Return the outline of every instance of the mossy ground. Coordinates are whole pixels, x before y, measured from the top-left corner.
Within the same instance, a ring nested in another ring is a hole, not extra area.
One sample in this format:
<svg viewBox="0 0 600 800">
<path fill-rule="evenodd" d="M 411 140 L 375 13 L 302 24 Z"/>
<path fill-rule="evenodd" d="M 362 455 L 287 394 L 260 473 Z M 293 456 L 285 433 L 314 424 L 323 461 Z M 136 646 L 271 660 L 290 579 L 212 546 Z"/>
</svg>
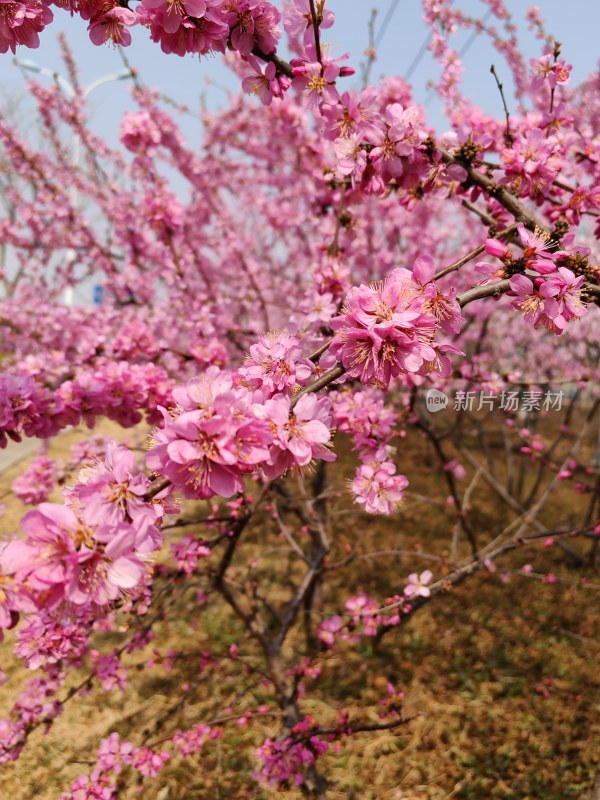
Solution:
<svg viewBox="0 0 600 800">
<path fill-rule="evenodd" d="M 302 708 L 325 724 L 335 724 L 337 708 L 348 708 L 353 718 L 374 722 L 388 682 L 405 691 L 405 712 L 413 721 L 393 731 L 357 735 L 329 751 L 320 762 L 332 799 L 458 800 L 579 800 L 587 797 L 600 759 L 600 729 L 598 575 L 589 567 L 573 567 L 558 548 L 535 547 L 503 557 L 496 573 L 481 573 L 433 602 L 381 641 L 376 650 L 368 639 L 345 647 L 323 659 L 323 670 L 316 683 L 310 683 Z M 169 589 L 169 613 L 157 623 L 155 644 L 124 659 L 129 668 L 127 693 L 103 692 L 98 686 L 69 702 L 48 733 L 34 731 L 19 761 L 0 768 L 0 797 L 15 800 L 56 800 L 78 773 L 90 771 L 99 740 L 114 730 L 136 744 L 159 739 L 176 729 L 272 703 L 272 693 L 251 670 L 261 666 L 260 653 L 224 606 L 197 607 L 196 592 L 177 582 Z M 400 588 L 408 572 L 430 565 L 436 576 L 450 567 L 421 560 L 414 552 L 431 552 L 448 559 L 452 542 L 450 515 L 444 503 L 430 504 L 420 497 L 445 497 L 443 476 L 434 471 L 425 442 L 416 436 L 403 445 L 404 470 L 410 475 L 412 496 L 393 519 L 373 519 L 346 504 L 334 522 L 335 544 L 331 564 L 358 545 L 362 551 L 407 551 L 356 562 L 343 572 L 333 574 L 322 598 L 327 608 L 341 606 L 348 594 L 363 591 L 382 599 Z M 261 787 L 252 778 L 254 748 L 279 730 L 277 720 L 267 716 L 245 728 L 225 723 L 223 740 L 208 744 L 198 756 L 170 763 L 158 778 L 124 788 L 122 797 L 149 800 L 183 800 L 300 798 L 298 789 L 279 792 Z M 245 555 L 259 558 L 251 576 L 278 599 L 286 599 L 289 589 L 280 575 L 294 576 L 297 567 L 273 570 L 282 553 L 274 549 L 268 519 L 249 530 Z M 483 484 L 473 516 L 483 541 L 513 516 Z M 12 653 L 13 631 L 0 647 L 1 665 L 10 678 L 0 691 L 0 713 L 4 715 L 29 676 Z M 240 643 L 240 661 L 225 659 L 217 670 L 200 670 L 202 652 L 225 653 L 232 642 Z M 163 653 L 172 648 L 189 653 L 172 668 L 145 666 L 154 645 Z M 572 492 L 553 498 L 555 525 L 575 514 Z M 25 508 L 13 500 L 0 523 L 4 534 L 14 531 Z M 553 585 L 519 575 L 519 568 L 530 560 L 538 573 L 554 572 L 560 580 Z M 98 650 L 118 646 L 127 634 L 125 629 L 96 637 Z M 56 440 L 53 453 L 59 454 L 82 433 L 74 431 Z M 292 664 L 294 649 L 303 649 L 301 636 L 291 640 L 286 655 Z M 17 466 L 1 476 L 3 492 L 18 472 Z M 348 478 L 353 466 L 346 452 L 341 472 Z M 577 586 L 586 577 L 589 587 Z M 271 542 L 265 553 L 264 536 Z"/>
</svg>

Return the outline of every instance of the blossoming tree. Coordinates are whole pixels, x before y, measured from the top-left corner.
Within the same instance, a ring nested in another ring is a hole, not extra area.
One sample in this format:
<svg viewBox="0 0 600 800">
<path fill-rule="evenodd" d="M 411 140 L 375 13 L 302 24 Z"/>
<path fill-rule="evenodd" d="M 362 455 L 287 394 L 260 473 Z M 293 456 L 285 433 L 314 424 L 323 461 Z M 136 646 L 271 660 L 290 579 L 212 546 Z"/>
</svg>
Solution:
<svg viewBox="0 0 600 800">
<path fill-rule="evenodd" d="M 203 151 L 192 151 L 157 96 L 138 81 L 121 127 L 121 150 L 101 141 L 86 124 L 84 98 L 32 83 L 46 145 L 38 150 L 5 120 L 0 120 L 2 179 L 11 212 L 0 220 L 1 239 L 6 249 L 0 319 L 4 371 L 0 379 L 0 445 L 29 436 L 46 440 L 71 426 L 107 420 L 153 430 L 146 453 L 98 436 L 76 446 L 66 466 L 40 454 L 12 486 L 18 498 L 33 506 L 0 551 L 0 629 L 12 629 L 15 652 L 34 673 L 0 728 L 0 762 L 17 760 L 33 729 L 51 725 L 66 703 L 97 682 L 108 691 L 126 688 L 129 655 L 154 650 L 149 666 L 174 668 L 190 654 L 161 651 L 157 630 L 183 612 L 190 622 L 227 612 L 231 631 L 204 653 L 198 685 L 183 685 L 174 707 L 179 711 L 207 676 L 243 675 L 243 689 L 210 718 L 169 729 L 169 716 L 143 737 L 111 735 L 100 743 L 96 762 L 65 791 L 64 798 L 116 798 L 133 782 L 154 778 L 175 759 L 191 758 L 227 739 L 228 726 L 256 727 L 256 781 L 322 798 L 331 782 L 324 760 L 346 737 L 407 725 L 400 691 L 390 684 L 376 711 L 357 715 L 339 702 L 333 719 L 309 711 L 305 702 L 332 652 L 355 654 L 364 640 L 379 645 L 424 606 L 510 551 L 553 542 L 575 563 L 596 562 L 600 529 L 599 477 L 590 449 L 598 407 L 599 78 L 571 87 L 569 67 L 534 9 L 528 14 L 542 51 L 526 65 L 502 0 L 485 0 L 498 28 L 460 12 L 450 0 L 423 2 L 450 130 L 437 136 L 401 77 L 350 89 L 348 56 L 335 57 L 320 37 L 335 24 L 324 0 L 294 0 L 278 6 L 257 0 L 141 0 L 136 7 L 90 0 L 53 3 L 87 19 L 91 42 L 127 46 L 144 26 L 165 54 L 223 53 L 244 89 L 220 115 L 206 115 Z M 403 443 L 413 435 L 427 441 L 447 499 L 441 503 L 450 553 L 416 553 L 380 552 L 343 532 L 349 521 L 396 515 L 411 486 L 411 464 L 403 460 Z M 455 32 L 478 28 L 504 57 L 519 103 L 500 118 L 489 117 L 462 95 Z M 36 46 L 54 11 L 46 0 L 0 1 L 0 53 Z M 474 495 L 480 480 L 490 486 L 512 518 L 491 533 L 478 531 Z M 65 288 L 100 276 L 107 300 L 100 308 L 65 307 L 58 301 Z M 368 594 L 354 568 L 361 559 L 398 558 L 381 576 L 380 595 Z M 554 443 L 546 443 L 540 422 L 557 408 L 562 384 L 572 393 Z M 62 144 L 65 127 L 79 137 L 85 157 L 74 169 Z M 560 490 L 580 497 L 579 513 L 560 516 L 551 503 Z M 335 454 L 350 441 L 355 473 L 344 485 Z M 501 431 L 459 412 L 490 410 L 496 402 Z M 426 409 L 450 396 L 456 412 L 440 423 Z M 119 644 L 96 650 L 95 641 L 106 631 L 121 635 Z M 345 597 L 327 587 L 348 569 Z M 76 66 L 64 46 L 71 82 L 78 88 Z M 495 435 L 503 436 L 502 460 L 491 444 Z M 186 189 L 173 190 L 173 173 Z M 58 488 L 63 501 L 47 502 Z"/>
</svg>

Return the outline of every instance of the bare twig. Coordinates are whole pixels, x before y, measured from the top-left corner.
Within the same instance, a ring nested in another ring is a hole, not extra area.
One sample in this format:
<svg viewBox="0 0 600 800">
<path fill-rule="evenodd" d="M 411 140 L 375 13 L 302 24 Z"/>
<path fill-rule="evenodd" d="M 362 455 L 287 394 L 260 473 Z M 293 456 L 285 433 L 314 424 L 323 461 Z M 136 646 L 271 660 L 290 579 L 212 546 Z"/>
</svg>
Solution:
<svg viewBox="0 0 600 800">
<path fill-rule="evenodd" d="M 495 80 L 501 96 L 503 106 L 506 119 L 506 129 L 504 135 L 504 139 L 507 147 L 511 147 L 514 140 L 510 128 L 510 117 L 503 90 L 503 84 L 500 82 L 494 65 L 491 65 L 490 70 Z"/>
</svg>

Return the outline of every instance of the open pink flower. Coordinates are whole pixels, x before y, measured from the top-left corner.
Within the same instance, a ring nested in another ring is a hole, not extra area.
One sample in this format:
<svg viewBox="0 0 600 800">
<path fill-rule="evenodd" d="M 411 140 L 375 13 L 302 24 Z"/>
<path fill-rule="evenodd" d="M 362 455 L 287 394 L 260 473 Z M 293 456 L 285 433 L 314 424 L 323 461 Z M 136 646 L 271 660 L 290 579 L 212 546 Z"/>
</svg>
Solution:
<svg viewBox="0 0 600 800">
<path fill-rule="evenodd" d="M 108 443 L 104 460 L 93 466 L 84 468 L 79 474 L 78 482 L 69 496 L 71 504 L 75 502 L 80 506 L 83 519 L 91 526 L 105 525 L 116 526 L 126 521 L 137 523 L 143 519 L 151 523 L 155 522 L 161 513 L 159 507 L 143 500 L 150 481 L 137 469 L 134 453 L 124 446 L 112 441 Z"/>
<path fill-rule="evenodd" d="M 335 335 L 329 352 L 340 360 L 349 376 L 359 378 L 362 382 L 387 387 L 393 378 L 406 373 L 425 373 L 439 368 L 446 361 L 439 358 L 439 345 L 434 341 L 437 328 L 441 326 L 441 317 L 450 331 L 463 324 L 458 303 L 451 297 L 446 299 L 431 283 L 424 288 L 407 269 L 396 269 L 382 282 L 375 285 L 354 287 L 348 292 L 342 313 L 330 321 Z M 431 270 L 422 273 L 417 266 L 417 273 L 427 278 Z"/>
<path fill-rule="evenodd" d="M 408 479 L 403 475 L 396 475 L 396 465 L 390 461 L 377 462 L 373 461 L 359 466 L 351 485 L 355 500 L 358 504 L 363 506 L 368 513 L 389 515 L 395 512 L 403 500 L 403 491 L 408 485 Z"/>
<path fill-rule="evenodd" d="M 325 397 L 319 397 L 314 394 L 307 394 L 300 398 L 293 410 L 290 410 L 291 399 L 280 394 L 266 401 L 261 412 L 269 422 L 273 432 L 273 443 L 270 449 L 269 463 L 263 466 L 265 473 L 271 478 L 284 474 L 288 469 L 308 466 L 313 459 L 321 459 L 327 461 L 335 461 L 335 455 L 329 449 L 331 437 L 330 425 L 331 421 L 331 401 Z"/>
<path fill-rule="evenodd" d="M 542 293 L 543 285 L 543 278 L 537 279 L 541 284 L 541 289 L 529 278 L 523 275 L 516 275 L 510 278 L 511 293 L 515 295 L 516 299 L 512 301 L 512 305 L 523 313 L 524 319 L 536 328 L 541 325 L 556 333 L 562 333 L 568 323 L 562 315 L 560 306 L 556 300 L 552 297 L 550 292 L 546 291 L 546 296 Z"/>
<path fill-rule="evenodd" d="M 219 372 L 218 368 L 210 368 L 202 379 L 191 382 L 174 390 L 173 396 L 184 410 L 174 417 L 163 408 L 164 427 L 154 432 L 154 444 L 147 457 L 147 464 L 149 468 L 169 478 L 186 497 L 206 499 L 215 495 L 228 497 L 244 489 L 243 475 L 253 471 L 256 466 L 269 458 L 269 447 L 273 438 L 268 424 L 255 413 L 250 390 L 243 387 L 232 388 L 231 377 Z"/>
<path fill-rule="evenodd" d="M 561 315 L 567 321 L 584 316 L 588 312 L 581 300 L 580 290 L 584 282 L 584 276 L 576 277 L 572 271 L 564 267 L 559 267 L 556 275 L 551 276 L 540 286 L 540 294 L 545 298 L 552 298 L 558 302 Z"/>
<path fill-rule="evenodd" d="M 9 49 L 16 54 L 16 47 L 20 45 L 31 48 L 39 48 L 39 33 L 53 20 L 53 14 L 46 4 L 35 0 L 0 0 L 0 53 L 6 53 Z"/>
<path fill-rule="evenodd" d="M 93 16 L 88 26 L 89 34 L 91 41 L 96 45 L 101 45 L 110 40 L 116 45 L 127 46 L 131 44 L 131 35 L 127 28 L 136 24 L 137 20 L 135 13 L 129 9 L 118 6 Z"/>
<path fill-rule="evenodd" d="M 415 573 L 410 574 L 408 578 L 408 583 L 403 592 L 406 597 L 428 597 L 431 595 L 431 591 L 428 585 L 431 582 L 433 575 L 430 570 L 426 570 L 419 574 Z"/>
<path fill-rule="evenodd" d="M 244 383 L 251 388 L 260 390 L 266 399 L 278 393 L 290 394 L 295 387 L 304 383 L 310 376 L 313 370 L 313 364 L 306 359 L 302 358 L 302 350 L 299 339 L 286 332 L 260 335 L 258 342 L 250 347 L 249 353 L 239 371 Z"/>
<path fill-rule="evenodd" d="M 323 66 L 320 62 L 299 62 L 294 59 L 292 85 L 303 93 L 306 106 L 315 110 L 321 102 L 336 103 L 339 96 L 335 83 L 340 73 L 340 69 L 338 65 L 332 62 L 325 62 Z"/>
<path fill-rule="evenodd" d="M 146 564 L 135 552 L 136 531 L 129 526 L 123 526 L 112 535 L 105 547 L 101 550 L 84 545 L 78 552 L 67 561 L 67 580 L 65 586 L 65 598 L 76 605 L 86 605 L 92 602 L 98 605 L 104 605 L 116 599 L 120 594 L 141 584 L 146 572 Z"/>
</svg>

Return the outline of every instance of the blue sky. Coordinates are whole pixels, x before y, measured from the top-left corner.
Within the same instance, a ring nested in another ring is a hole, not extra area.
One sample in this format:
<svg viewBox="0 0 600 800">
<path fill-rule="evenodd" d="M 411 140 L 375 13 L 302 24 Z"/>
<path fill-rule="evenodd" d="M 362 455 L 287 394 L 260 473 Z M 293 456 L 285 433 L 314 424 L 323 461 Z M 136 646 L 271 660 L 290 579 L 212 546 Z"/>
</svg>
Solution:
<svg viewBox="0 0 600 800">
<path fill-rule="evenodd" d="M 352 65 L 357 67 L 367 43 L 367 24 L 373 6 L 378 8 L 378 28 L 391 8 L 395 10 L 381 43 L 372 76 L 405 74 L 427 37 L 427 30 L 421 18 L 421 3 L 416 0 L 328 0 L 328 6 L 336 13 L 336 24 L 325 36 L 334 44 L 336 55 L 349 50 Z M 131 63 L 138 68 L 145 83 L 158 88 L 175 100 L 197 110 L 201 93 L 208 107 L 213 111 L 226 104 L 228 91 L 236 91 L 239 82 L 224 66 L 218 56 L 205 58 L 169 56 L 163 54 L 158 46 L 150 41 L 145 29 L 135 28 L 132 46 L 126 51 Z M 547 23 L 547 27 L 563 45 L 563 54 L 573 66 L 573 81 L 578 82 L 599 66 L 598 33 L 600 29 L 600 0 L 540 0 L 538 4 Z M 56 21 L 44 32 L 39 50 L 20 49 L 19 56 L 60 72 L 61 66 L 56 36 L 59 31 L 65 31 L 80 67 L 82 84 L 123 68 L 118 52 L 108 46 L 96 47 L 89 42 L 85 22 L 53 6 Z M 481 36 L 472 41 L 464 57 L 464 85 L 466 93 L 491 113 L 501 114 L 500 99 L 488 69 L 493 62 L 503 80 L 508 80 L 508 72 L 498 54 L 493 52 L 488 41 Z M 90 118 L 94 128 L 111 141 L 115 141 L 120 117 L 130 105 L 127 82 L 109 84 L 95 91 L 90 100 Z M 437 99 L 428 95 L 427 81 L 437 76 L 437 66 L 426 52 L 413 76 L 415 99 L 426 103 L 429 120 L 439 131 L 445 127 Z M 10 105 L 24 94 L 23 74 L 12 62 L 10 54 L 0 55 L 0 101 Z M 514 15 L 526 57 L 538 54 L 539 44 L 528 31 L 523 19 L 528 3 L 521 0 L 506 0 L 506 5 Z M 481 0 L 456 0 L 457 5 L 467 13 L 482 15 L 486 10 Z M 190 116 L 182 125 L 191 141 L 200 141 L 201 133 L 199 122 Z M 459 50 L 467 42 L 470 34 L 461 34 L 455 41 Z"/>
</svg>

